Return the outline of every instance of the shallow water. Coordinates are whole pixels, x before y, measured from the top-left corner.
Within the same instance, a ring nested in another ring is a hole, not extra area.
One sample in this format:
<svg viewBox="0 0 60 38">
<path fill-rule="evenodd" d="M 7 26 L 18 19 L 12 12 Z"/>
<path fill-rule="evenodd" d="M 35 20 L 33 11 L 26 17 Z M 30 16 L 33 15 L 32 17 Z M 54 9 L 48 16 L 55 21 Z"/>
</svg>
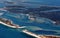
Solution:
<svg viewBox="0 0 60 38">
<path fill-rule="evenodd" d="M 45 25 L 45 24 L 38 24 L 38 23 L 36 23 L 36 22 L 32 23 L 33 21 L 29 22 L 28 19 L 20 20 L 20 19 L 15 18 L 8 15 L 8 14 L 3 15 L 2 17 L 5 18 L 12 20 L 14 23 L 20 25 L 20 26 L 29 26 L 27 29 L 30 28 L 29 30 L 31 30 L 32 29 L 34 32 L 36 29 L 34 30 L 34 28 L 33 27 L 31 27 L 33 25 L 34 26 L 42 27 L 37 29 L 41 29 L 41 28 L 44 28 L 47 29 L 47 28 L 52 30 L 55 30 L 56 29 L 56 30 L 60 30 L 60 28 L 56 27 L 55 28 L 52 27 L 52 25 L 49 25 L 47 24 Z M 21 30 L 20 29 L 14 29 L 4 26 L 4 25 L 0 24 L 0 38 L 34 38 L 28 35 L 21 32 Z M 53 5 L 53 4 L 56 5 L 57 4 L 57 5 L 60 5 L 60 4 L 58 4 L 59 2 L 58 3 L 55 3 L 55 2 L 53 3 L 53 0 L 52 3 L 46 0 L 46 2 L 45 3 L 43 3 L 45 1 L 41 0 L 42 1 L 41 3 L 43 4 L 46 4 L 46 5 Z M 2 8 L 4 5 L 1 6 L 0 4 L 1 8 Z M 32 5 L 34 4 L 37 4 L 35 2 Z M 31 4 L 31 2 L 27 4 Z M 40 0 L 37 0 L 40 1 Z M 46 28 L 46 27 L 48 27 Z M 26 20 L 27 20 L 27 21 Z M 36 23 L 36 24 L 35 24 Z M 31 27 L 31 28 L 30 27 Z M 35 28 L 36 28 L 36 27 Z M 60 34 L 59 34 L 60 35 Z"/>
<path fill-rule="evenodd" d="M 0 25 L 0 38 L 35 38 L 33 37 L 23 33 L 19 30 L 17 29 L 13 29 L 5 26 L 1 24 Z"/>
</svg>

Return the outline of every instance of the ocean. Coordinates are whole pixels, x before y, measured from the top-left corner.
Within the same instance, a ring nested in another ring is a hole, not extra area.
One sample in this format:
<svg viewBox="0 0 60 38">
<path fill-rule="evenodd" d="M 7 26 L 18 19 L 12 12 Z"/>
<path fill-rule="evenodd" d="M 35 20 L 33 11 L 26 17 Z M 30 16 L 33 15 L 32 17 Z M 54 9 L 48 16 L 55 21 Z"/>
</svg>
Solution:
<svg viewBox="0 0 60 38">
<path fill-rule="evenodd" d="M 34 21 L 29 21 L 31 20 L 27 19 L 26 15 L 25 18 L 23 14 L 23 18 L 17 18 L 13 17 L 18 15 L 15 14 L 11 13 L 6 12 L 8 13 L 5 13 L 1 16 L 0 17 L 8 19 L 13 21 L 14 24 L 17 24 L 21 26 L 26 26 L 26 28 L 23 28 L 26 29 L 27 29 L 31 31 L 34 31 L 42 29 L 45 30 L 43 29 L 52 30 L 60 30 L 60 27 L 59 29 L 60 26 L 55 27 L 57 26 L 55 26 L 50 22 L 48 22 L 50 21 L 46 19 L 45 18 L 46 22 L 41 24 Z M 36 38 L 34 37 L 33 37 L 23 33 L 24 32 L 21 32 L 23 29 L 17 29 L 10 28 L 1 24 L 0 25 L 0 37 L 5 38 L 21 38 L 19 37 L 24 38 Z M 46 31 L 42 31 L 44 32 L 40 31 L 43 33 L 47 32 Z M 59 34 L 55 34 L 59 36 L 60 35 L 60 31 Z M 55 32 L 54 31 L 52 35 L 54 35 Z M 46 34 L 50 34 L 50 32 L 49 32 Z M 19 15 L 21 14 L 17 14 Z M 12 17 L 12 15 L 13 15 L 13 16 Z M 21 15 L 21 17 L 22 17 L 22 16 Z M 42 19 L 42 18 L 41 17 L 41 19 Z M 52 25 L 53 25 L 53 26 L 52 27 Z M 33 29 L 33 27 L 34 27 L 34 28 Z M 46 27 L 47 27 L 47 28 L 46 29 Z M 39 33 L 40 33 L 41 32 L 39 32 Z"/>
<path fill-rule="evenodd" d="M 1 24 L 0 25 L 0 38 L 35 38 L 31 36 L 30 36 L 19 31 L 17 30 L 19 29 L 13 29 L 5 26 Z"/>
<path fill-rule="evenodd" d="M 21 30 L 18 29 L 14 29 L 4 26 L 4 25 L 0 24 L 0 38 L 34 38 L 34 37 L 28 35 L 21 32 Z M 28 1 L 24 2 L 26 6 L 26 4 L 32 4 L 34 8 L 34 6 L 37 6 L 38 5 L 39 6 L 41 3 L 42 5 L 54 5 L 55 6 L 57 5 L 57 6 L 60 6 L 60 2 L 58 2 L 59 0 L 54 0 L 52 1 L 52 0 L 50 0 L 48 1 L 48 0 L 42 0 L 40 1 L 40 0 L 33 0 L 34 1 L 31 0 L 27 2 Z M 9 15 L 6 14 L 5 15 L 7 15 L 7 16 L 5 16 L 3 15 L 3 17 L 12 20 L 14 23 L 22 26 L 32 26 L 33 25 L 34 26 L 35 25 L 35 26 L 40 26 L 36 24 L 36 25 L 31 23 L 31 22 L 29 23 L 29 21 L 26 21 L 26 19 L 23 20 L 17 19 L 16 18 L 15 19 L 13 17 L 9 17 Z M 4 7 L 4 4 L 0 4 L 0 8 L 3 8 Z M 42 28 L 46 28 L 46 27 L 44 27 L 44 24 L 41 25 Z M 60 28 L 56 27 L 57 28 L 56 30 L 58 29 L 58 30 L 60 30 Z M 49 28 L 50 29 L 50 27 L 51 27 L 52 30 L 52 27 L 50 26 Z M 38 1 L 36 2 L 36 1 Z M 23 24 L 25 24 L 23 25 Z M 48 24 L 47 25 L 48 26 Z M 32 1 L 32 2 L 31 1 Z M 34 2 L 35 1 L 35 2 Z M 37 3 L 38 2 L 38 3 Z M 28 20 L 28 19 L 27 19 Z M 60 27 L 60 26 L 59 26 Z M 33 27 L 32 27 L 33 28 Z M 53 30 L 54 30 L 54 29 Z"/>
<path fill-rule="evenodd" d="M 5 26 L 1 24 L 0 25 L 0 38 L 35 38 L 33 37 L 23 33 L 20 31 L 17 30 L 19 29 L 13 29 Z M 0 8 L 3 8 L 4 6 L 5 5 L 0 3 Z M 8 18 L 8 17 L 7 16 L 7 18 Z M 11 19 L 12 19 L 12 18 L 11 17 Z M 15 21 L 15 20 L 14 19 L 14 21 Z"/>
</svg>

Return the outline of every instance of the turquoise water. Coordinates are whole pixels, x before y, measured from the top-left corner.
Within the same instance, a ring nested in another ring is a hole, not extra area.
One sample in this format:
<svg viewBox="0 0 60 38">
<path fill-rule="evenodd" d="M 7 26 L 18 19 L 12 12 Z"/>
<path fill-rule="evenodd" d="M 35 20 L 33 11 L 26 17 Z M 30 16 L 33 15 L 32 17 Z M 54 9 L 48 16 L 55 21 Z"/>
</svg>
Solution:
<svg viewBox="0 0 60 38">
<path fill-rule="evenodd" d="M 28 19 L 28 16 L 26 16 L 24 13 L 23 15 L 18 14 L 18 15 L 13 13 L 7 13 L 8 12 L 5 13 L 1 16 L 0 17 L 2 17 L 2 18 L 6 18 L 6 19 L 12 20 L 14 24 L 14 23 L 20 25 L 20 26 L 26 26 L 26 28 L 24 28 L 29 30 L 38 34 L 37 32 L 38 32 L 38 30 L 40 30 L 39 34 L 43 33 L 43 34 L 48 34 L 49 35 L 51 34 L 51 35 L 60 35 L 60 31 L 59 30 L 60 30 L 60 26 L 53 25 L 53 24 L 51 20 L 45 19 L 43 18 L 44 19 L 40 18 L 38 20 L 33 21 Z M 1 28 L 3 28 L 4 32 L 8 34 L 8 37 L 10 37 L 11 36 L 11 38 L 13 38 L 14 36 L 18 38 L 21 37 L 21 38 L 25 38 L 26 37 L 26 38 L 34 38 L 21 32 L 21 30 L 20 29 L 13 29 L 5 26 L 7 26 L 1 25 Z M 59 33 L 59 34 L 55 34 L 56 32 L 54 32 L 53 31 L 51 32 L 51 31 L 44 31 L 44 30 L 56 30 L 57 31 L 57 33 Z M 45 20 L 41 23 L 41 22 L 38 22 L 38 20 L 40 19 L 40 21 Z M 22 16 L 18 18 L 14 16 Z M 40 30 L 41 28 L 42 30 Z M 5 36 L 4 33 L 3 34 Z M 24 37 L 22 37 L 23 35 Z M 7 30 L 7 31 L 4 30 Z M 48 32 L 48 33 L 45 33 Z M 33 28 L 33 27 L 35 27 Z M 8 33 L 7 32 L 8 31 Z M 11 34 L 13 34 L 11 35 Z M 13 16 L 12 16 L 13 15 Z M 42 19 L 42 20 L 41 20 Z M 8 29 L 7 28 L 8 28 Z M 42 31 L 43 30 L 43 31 Z M 7 35 L 6 35 L 7 36 Z M 12 36 L 13 35 L 13 36 Z"/>
<path fill-rule="evenodd" d="M 45 20 L 44 21 L 43 23 L 39 22 L 38 23 L 38 19 L 37 21 L 32 21 L 28 19 L 26 18 L 28 17 L 23 17 L 22 19 L 23 14 L 20 18 L 15 18 L 15 17 L 8 15 L 11 13 L 7 13 L 5 14 L 1 17 L 6 18 L 11 20 L 16 24 L 17 24 L 21 26 L 37 26 L 44 29 L 56 30 L 60 30 L 60 26 L 54 25 L 47 19 L 44 19 L 41 21 Z M 38 18 L 41 19 L 43 18 Z M 11 15 L 13 15 L 12 13 Z M 46 29 L 46 27 L 47 27 L 47 28 Z"/>
<path fill-rule="evenodd" d="M 5 26 L 1 24 L 0 25 L 0 38 L 33 38 L 33 37 L 23 33 L 19 31 L 17 30 L 19 29 L 13 29 Z"/>
<path fill-rule="evenodd" d="M 60 26 L 56 26 L 56 25 L 55 26 L 50 21 L 48 22 L 48 20 L 45 21 L 44 23 L 40 23 L 35 21 L 31 21 L 31 20 L 29 20 L 26 16 L 20 16 L 25 18 L 17 18 L 17 17 L 14 17 L 14 16 L 17 16 L 16 14 L 14 15 L 10 13 L 7 13 L 6 11 L 4 15 L 2 15 L 1 17 L 6 18 L 12 20 L 16 24 L 20 25 L 20 26 L 27 26 L 26 29 L 30 30 L 38 34 L 38 32 L 39 32 L 39 34 L 43 34 L 43 32 L 44 32 L 44 34 L 48 34 L 48 35 L 51 34 L 51 31 L 48 32 L 48 33 L 46 33 L 46 31 L 42 31 L 42 30 L 39 31 L 36 31 L 37 29 L 42 29 L 44 30 L 47 29 L 47 30 L 57 30 L 57 32 L 59 32 L 58 34 L 55 34 L 56 32 L 52 32 L 53 34 L 52 35 L 60 35 Z M 28 35 L 21 32 L 21 30 L 20 29 L 12 29 L 12 28 L 10 28 L 3 25 L 2 24 L 0 24 L 0 36 L 1 38 L 34 38 L 34 37 Z M 36 0 L 34 0 L 35 2 L 33 2 L 33 3 L 32 2 L 28 2 L 28 4 L 31 4 L 32 3 L 32 6 L 33 4 L 38 4 L 39 5 L 39 4 L 44 4 L 45 5 L 46 4 L 46 5 L 58 5 L 59 6 L 59 4 L 58 4 L 60 2 L 56 3 L 56 1 L 54 2 L 52 1 L 52 4 L 51 1 L 46 1 L 45 0 L 43 1 L 43 0 L 41 0 L 41 2 L 40 3 L 39 2 L 40 0 L 37 1 L 38 3 L 36 3 Z M 4 7 L 4 4 L 0 4 L 0 8 L 3 8 Z M 45 2 L 45 3 L 42 3 Z M 37 29 L 34 28 L 37 28 Z M 33 28 L 33 27 L 35 27 Z M 38 27 L 40 27 L 38 28 Z M 48 33 L 50 33 L 48 34 Z M 39 3 L 39 4 L 38 3 Z M 13 15 L 13 16 L 12 16 Z M 19 15 L 18 15 L 19 16 Z"/>
</svg>

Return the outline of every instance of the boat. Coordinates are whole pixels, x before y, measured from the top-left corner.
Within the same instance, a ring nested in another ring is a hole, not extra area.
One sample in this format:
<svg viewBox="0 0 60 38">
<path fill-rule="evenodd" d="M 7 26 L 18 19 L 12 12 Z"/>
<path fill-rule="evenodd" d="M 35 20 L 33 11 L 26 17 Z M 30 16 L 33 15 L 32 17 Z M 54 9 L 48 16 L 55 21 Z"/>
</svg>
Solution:
<svg viewBox="0 0 60 38">
<path fill-rule="evenodd" d="M 6 19 L 0 18 L 0 24 L 2 24 L 9 27 L 14 28 L 25 28 L 25 26 L 21 26 L 21 27 L 18 25 L 11 23 L 13 22 Z"/>
</svg>

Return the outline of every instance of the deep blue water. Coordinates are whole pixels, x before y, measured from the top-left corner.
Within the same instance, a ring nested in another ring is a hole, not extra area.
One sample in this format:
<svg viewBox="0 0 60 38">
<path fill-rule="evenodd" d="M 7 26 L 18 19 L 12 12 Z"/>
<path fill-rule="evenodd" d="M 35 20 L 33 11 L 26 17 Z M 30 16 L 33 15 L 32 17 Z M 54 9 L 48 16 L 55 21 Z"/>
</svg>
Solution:
<svg viewBox="0 0 60 38">
<path fill-rule="evenodd" d="M 6 13 L 1 16 L 1 17 L 6 18 L 11 20 L 16 24 L 20 25 L 21 26 L 26 26 L 28 27 L 25 28 L 32 31 L 38 34 L 38 32 L 39 31 L 35 31 L 31 30 L 34 29 L 35 30 L 34 28 L 36 27 L 33 28 L 32 26 L 40 27 L 40 28 L 44 29 L 53 30 L 60 30 L 60 26 L 54 26 L 50 21 L 49 23 L 49 19 L 48 21 L 47 19 L 45 23 L 39 23 L 35 21 L 30 21 L 26 16 L 24 17 L 23 15 L 23 19 L 21 15 L 21 18 L 17 18 L 13 17 L 18 15 L 12 13 L 7 13 L 6 11 Z M 0 33 L 2 38 L 8 38 L 8 37 L 13 38 L 20 38 L 18 37 L 24 38 L 34 38 L 30 36 L 23 33 L 22 33 L 20 29 L 13 29 L 0 24 L 0 29 L 1 27 L 0 31 L 1 29 Z M 51 31 L 47 31 L 41 30 L 39 32 L 41 34 L 46 34 L 50 35 L 49 34 L 55 35 L 56 32 Z M 32 29 L 30 29 L 30 27 L 27 26 L 29 26 L 31 26 Z M 17 14 L 19 15 L 21 14 Z M 60 31 L 56 31 L 58 32 Z M 12 17 L 12 15 L 13 15 L 13 16 Z M 47 33 L 47 32 L 48 32 L 49 33 Z M 57 34 L 56 33 L 56 35 L 57 35 Z M 2 37 L 2 36 L 3 36 L 4 37 Z M 23 36 L 24 36 L 25 37 L 23 37 Z M 59 34 L 60 34 L 60 33 L 59 33 Z"/>
<path fill-rule="evenodd" d="M 35 21 L 31 21 L 25 17 L 23 18 L 17 18 L 13 17 L 15 15 L 8 13 L 5 14 L 1 17 L 6 18 L 11 20 L 16 24 L 17 24 L 21 26 L 37 26 L 44 29 L 56 30 L 60 30 L 60 26 L 55 25 L 55 26 L 48 20 L 44 19 L 42 19 L 46 21 L 43 23 L 39 23 Z M 12 15 L 13 15 L 13 16 L 9 16 Z M 21 17 L 22 17 L 22 16 L 21 15 Z M 40 17 L 40 19 L 41 19 L 41 18 Z M 47 27 L 47 28 L 46 29 L 46 27 Z"/>
<path fill-rule="evenodd" d="M 17 29 L 12 29 L 12 28 L 7 27 L 1 24 L 0 24 L 0 38 L 34 38 L 19 31 Z M 15 24 L 21 25 L 21 26 L 32 26 L 33 25 L 33 26 L 38 26 L 38 27 L 45 28 L 46 30 L 47 28 L 51 30 L 60 30 L 60 26 L 56 27 L 49 24 L 40 24 L 32 21 L 32 22 L 30 22 L 28 21 L 29 19 L 24 19 L 24 20 L 17 19 L 18 18 L 11 17 L 8 15 L 7 14 L 3 15 L 3 17 L 12 20 Z M 35 6 L 37 7 L 37 6 L 40 6 L 40 5 L 52 5 L 52 6 L 60 6 L 60 0 L 34 0 L 32 1 L 32 0 L 30 0 L 29 1 L 27 0 L 24 2 L 25 5 L 30 6 L 32 5 L 34 7 Z M 4 4 L 0 4 L 0 8 L 3 8 L 4 7 Z M 40 32 L 41 35 L 41 32 L 45 32 L 45 31 L 42 31 Z M 48 27 L 46 28 L 46 27 Z M 33 23 L 32 22 L 33 22 Z M 36 32 L 36 31 L 35 31 Z M 60 34 L 59 35 L 60 35 Z"/>
<path fill-rule="evenodd" d="M 34 38 L 35 37 L 29 36 L 29 35 L 22 33 L 20 29 L 14 29 L 7 27 L 1 24 L 0 24 L 0 38 Z M 17 24 L 17 23 L 20 24 L 16 18 L 15 20 L 12 18 L 7 16 L 7 15 L 6 18 L 13 20 Z M 21 26 L 23 23 L 21 22 Z M 5 16 L 4 16 L 5 17 Z M 17 21 L 16 20 L 17 20 Z"/>
<path fill-rule="evenodd" d="M 47 31 L 43 30 L 39 30 L 37 31 L 33 31 L 37 34 L 48 35 L 53 35 L 51 34 L 56 35 L 57 32 L 53 31 Z"/>
<path fill-rule="evenodd" d="M 32 4 L 40 4 L 43 5 L 41 4 L 46 5 L 53 5 L 60 6 L 59 2 L 60 4 L 60 0 L 26 0 L 28 1 L 24 1 Z"/>
<path fill-rule="evenodd" d="M 60 0 L 20 0 L 24 3 L 21 5 L 25 5 L 31 7 L 39 7 L 41 5 L 45 5 L 56 6 L 60 6 Z M 19 2 L 18 1 L 18 3 L 19 3 Z"/>
<path fill-rule="evenodd" d="M 56 6 L 60 6 L 60 0 L 19 0 L 21 1 L 17 0 L 18 1 L 14 0 L 13 1 L 18 3 L 19 4 L 20 2 L 20 5 L 23 5 L 31 7 L 39 7 L 41 5 L 47 5 Z M 2 1 L 3 2 L 5 0 L 1 0 L 0 3 Z M 11 0 L 7 0 L 9 1 Z"/>
<path fill-rule="evenodd" d="M 13 29 L 5 26 L 1 24 L 0 25 L 0 38 L 33 38 L 33 37 L 28 35 L 21 32 L 16 29 Z"/>
</svg>

